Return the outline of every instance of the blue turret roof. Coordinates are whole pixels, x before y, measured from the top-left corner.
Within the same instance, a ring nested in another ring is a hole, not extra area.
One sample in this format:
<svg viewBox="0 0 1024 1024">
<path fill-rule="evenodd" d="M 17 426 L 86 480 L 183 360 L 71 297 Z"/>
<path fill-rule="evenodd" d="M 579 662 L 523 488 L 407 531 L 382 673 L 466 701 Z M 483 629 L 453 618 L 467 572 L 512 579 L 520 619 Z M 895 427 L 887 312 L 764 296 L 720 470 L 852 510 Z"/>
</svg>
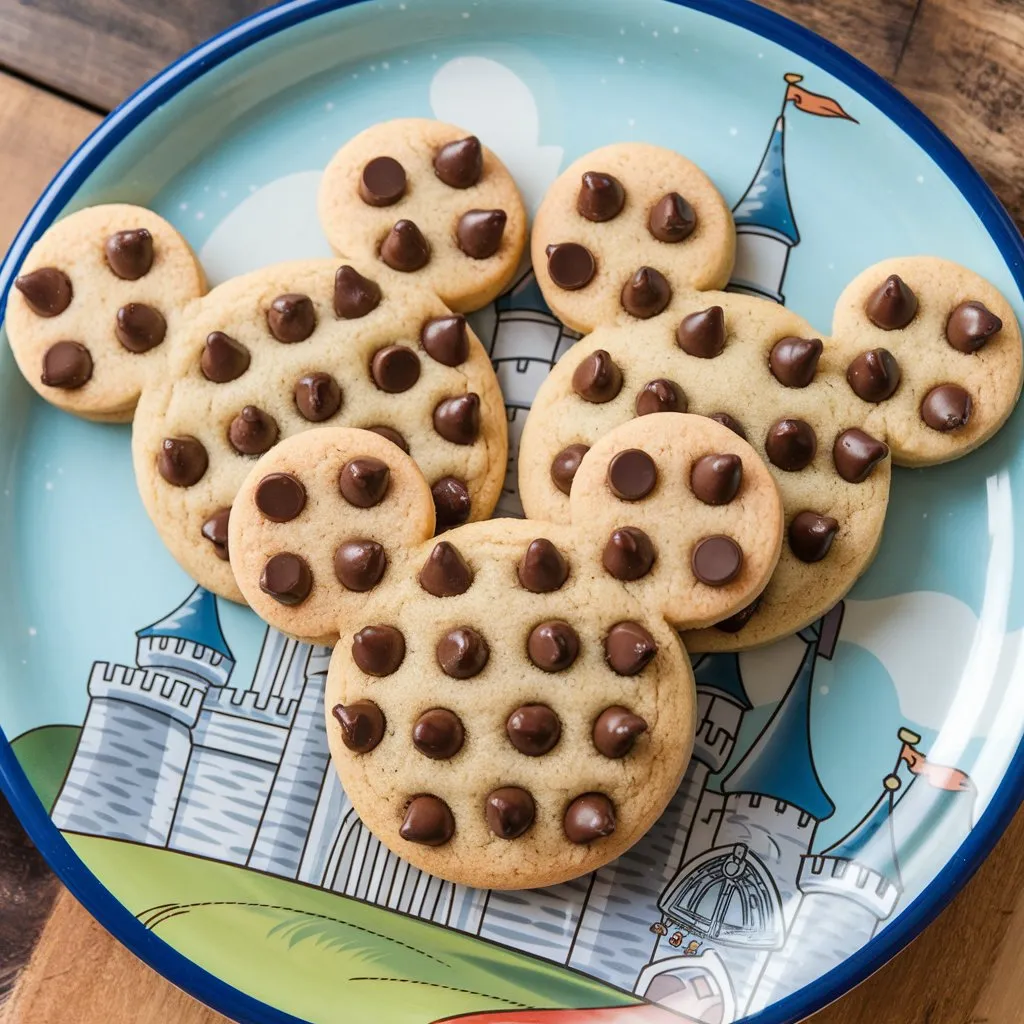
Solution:
<svg viewBox="0 0 1024 1024">
<path fill-rule="evenodd" d="M 786 240 L 793 245 L 798 244 L 800 238 L 790 203 L 786 178 L 784 151 L 784 118 L 779 116 L 759 167 L 748 188 L 733 210 L 734 220 L 738 227 L 747 225 L 753 228 L 761 228 Z"/>
<path fill-rule="evenodd" d="M 799 669 L 789 689 L 761 734 L 742 760 L 723 782 L 723 792 L 757 794 L 793 805 L 820 821 L 829 818 L 836 808 L 822 786 L 817 773 L 810 744 L 810 709 L 817 643 L 808 645 Z"/>
<path fill-rule="evenodd" d="M 226 658 L 234 660 L 233 655 L 222 632 L 215 595 L 198 585 L 180 606 L 162 619 L 137 631 L 137 637 L 168 637 L 190 641 L 218 652 Z"/>
<path fill-rule="evenodd" d="M 749 710 L 752 706 L 745 689 L 740 671 L 738 655 L 734 653 L 725 654 L 709 654 L 701 656 L 694 666 L 696 685 L 699 690 L 714 691 L 722 694 L 739 706 L 742 710 Z"/>
<path fill-rule="evenodd" d="M 535 273 L 531 269 L 507 292 L 497 298 L 495 305 L 498 312 L 529 311 L 553 315 L 543 296 L 536 279 Z"/>
<path fill-rule="evenodd" d="M 902 884 L 892 824 L 892 811 L 895 794 L 887 788 L 866 815 L 847 835 L 825 851 L 823 855 L 849 860 L 876 872 L 891 881 Z"/>
</svg>

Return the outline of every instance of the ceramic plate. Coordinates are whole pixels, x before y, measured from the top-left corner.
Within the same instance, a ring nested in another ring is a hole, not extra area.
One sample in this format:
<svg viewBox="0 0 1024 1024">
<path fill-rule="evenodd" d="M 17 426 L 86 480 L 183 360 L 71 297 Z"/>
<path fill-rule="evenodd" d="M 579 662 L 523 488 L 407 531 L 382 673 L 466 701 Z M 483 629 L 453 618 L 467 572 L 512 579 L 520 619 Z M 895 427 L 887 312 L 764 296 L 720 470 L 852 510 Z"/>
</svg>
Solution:
<svg viewBox="0 0 1024 1024">
<path fill-rule="evenodd" d="M 702 720 L 694 760 L 667 813 L 630 856 L 574 883 L 530 893 L 472 892 L 408 869 L 363 830 L 329 766 L 322 716 L 323 653 L 266 630 L 251 613 L 194 588 L 163 548 L 141 507 L 132 476 L 128 428 L 84 423 L 42 404 L 20 378 L 5 344 L 0 350 L 3 579 L 0 769 L 6 794 L 61 878 L 116 936 L 182 987 L 242 1022 L 374 1020 L 412 1024 L 470 1016 L 479 1022 L 790 1022 L 844 993 L 912 939 L 969 877 L 1018 806 L 1024 775 L 1020 560 L 1023 414 L 973 457 L 929 471 L 896 470 L 885 538 L 875 564 L 843 604 L 806 632 L 756 654 L 708 657 L 697 664 Z M 254 17 L 179 61 L 110 116 L 67 164 L 32 212 L 0 271 L 3 296 L 28 247 L 55 218 L 87 204 L 119 200 L 151 205 L 191 241 L 214 283 L 271 261 L 330 254 L 314 215 L 320 171 L 343 141 L 376 120 L 433 115 L 477 133 L 507 162 L 533 209 L 560 169 L 585 151 L 616 140 L 644 139 L 677 149 L 701 164 L 736 210 L 743 288 L 789 304 L 824 330 L 841 287 L 867 265 L 897 253 L 946 255 L 992 279 L 1021 314 L 1022 241 L 982 181 L 933 126 L 871 72 L 815 36 L 759 8 L 732 0 L 389 0 L 351 4 L 296 0 Z M 542 304 L 527 267 L 514 288 L 476 319 L 503 381 L 514 439 L 539 380 L 572 341 Z"/>
</svg>

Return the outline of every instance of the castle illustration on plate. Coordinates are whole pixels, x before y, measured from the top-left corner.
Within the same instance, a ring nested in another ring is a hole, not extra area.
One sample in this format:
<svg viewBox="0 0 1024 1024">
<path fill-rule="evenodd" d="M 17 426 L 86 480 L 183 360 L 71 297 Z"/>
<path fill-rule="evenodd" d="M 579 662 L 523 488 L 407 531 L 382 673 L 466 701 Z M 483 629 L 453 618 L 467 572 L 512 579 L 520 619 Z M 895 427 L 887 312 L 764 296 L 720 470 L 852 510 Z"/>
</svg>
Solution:
<svg viewBox="0 0 1024 1024">
<path fill-rule="evenodd" d="M 919 748 L 922 737 L 905 727 L 892 737 L 892 771 L 878 780 L 878 800 L 864 809 L 854 829 L 826 849 L 812 853 L 817 827 L 837 810 L 819 778 L 810 736 L 811 703 L 818 660 L 833 658 L 843 618 L 842 604 L 800 635 L 805 650 L 783 698 L 746 752 L 736 748 L 742 723 L 752 707 L 736 654 L 695 658 L 699 713 L 694 755 L 679 790 L 654 828 L 623 857 L 587 877 L 543 890 L 511 892 L 466 890 L 413 869 L 385 849 L 359 822 L 329 762 L 322 692 L 331 650 L 301 644 L 268 628 L 253 678 L 239 680 L 213 595 L 198 587 L 168 616 L 138 631 L 135 666 L 95 662 L 88 681 L 90 702 L 75 754 L 51 815 L 61 830 L 161 847 L 297 880 L 453 928 L 563 964 L 709 1024 L 728 1024 L 775 1002 L 843 962 L 892 918 L 905 892 L 901 865 L 929 840 L 936 821 L 970 823 L 975 787 L 962 772 L 931 764 Z M 507 399 L 512 457 L 501 512 L 518 515 L 514 459 L 522 423 L 539 382 L 577 337 L 552 316 L 529 272 L 487 312 L 482 328 Z M 780 302 L 790 252 L 800 241 L 785 181 L 785 104 L 752 181 L 734 209 L 739 249 L 731 288 Z M 799 76 L 790 75 L 787 96 L 801 111 L 847 116 L 803 105 L 792 93 Z"/>
</svg>

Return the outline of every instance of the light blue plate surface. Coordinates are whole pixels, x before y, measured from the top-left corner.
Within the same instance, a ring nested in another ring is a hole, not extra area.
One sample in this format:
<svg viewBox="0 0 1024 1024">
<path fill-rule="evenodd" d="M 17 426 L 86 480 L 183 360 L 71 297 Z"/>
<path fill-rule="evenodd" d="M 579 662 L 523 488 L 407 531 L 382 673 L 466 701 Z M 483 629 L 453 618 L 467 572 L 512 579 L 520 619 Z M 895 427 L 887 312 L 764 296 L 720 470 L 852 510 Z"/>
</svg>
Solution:
<svg viewBox="0 0 1024 1024">
<path fill-rule="evenodd" d="M 133 845 L 119 822 L 88 814 L 89 792 L 62 784 L 80 734 L 110 752 L 87 686 L 95 661 L 136 665 L 136 632 L 183 603 L 193 587 L 160 544 L 134 489 L 127 428 L 82 423 L 43 404 L 22 382 L 5 343 L 0 350 L 0 527 L 9 562 L 2 587 L 0 723 L 8 740 L 0 749 L 4 789 L 55 869 L 108 928 L 170 978 L 241 1021 L 334 1020 L 330 1007 L 366 998 L 388 1020 L 422 1020 L 474 1010 L 630 1004 L 639 995 L 706 1023 L 795 1021 L 842 993 L 908 942 L 968 878 L 1019 804 L 1024 713 L 1020 642 L 1024 618 L 1015 514 L 1022 482 L 1021 413 L 983 450 L 951 467 L 896 472 L 886 534 L 875 564 L 849 597 L 835 647 L 812 631 L 763 652 L 699 665 L 706 697 L 731 732 L 727 756 L 691 772 L 679 797 L 690 809 L 663 826 L 667 852 L 640 880 L 614 868 L 566 890 L 515 900 L 427 887 L 389 903 L 408 917 L 331 896 L 321 888 L 388 905 L 370 867 L 340 871 L 342 797 L 318 748 L 302 860 L 282 869 L 271 850 L 262 874 L 198 860 L 239 860 L 211 839 L 156 838 L 152 852 Z M 699 164 L 735 206 L 770 150 L 754 196 L 791 251 L 781 289 L 787 303 L 824 331 L 840 289 L 868 264 L 892 255 L 924 253 L 951 257 L 994 281 L 1021 315 L 1022 240 L 979 178 L 931 125 L 870 72 L 814 36 L 751 5 L 715 0 L 687 5 L 658 0 L 412 0 L 333 5 L 314 1 L 284 4 L 237 27 L 182 60 L 116 111 L 69 162 L 33 212 L 0 271 L 2 297 L 30 243 L 60 214 L 106 200 L 148 204 L 175 224 L 194 246 L 214 282 L 274 260 L 329 254 L 314 217 L 318 175 L 335 150 L 362 127 L 396 116 L 438 117 L 474 131 L 507 162 L 533 209 L 559 170 L 584 152 L 615 140 L 642 139 L 678 149 Z M 260 622 L 247 611 L 220 601 L 218 623 L 234 657 L 233 686 L 259 690 L 273 670 Z M 432 970 L 388 959 L 398 945 L 428 950 L 448 945 L 454 1003 L 418 1002 L 398 980 L 437 986 Z M 784 103 L 787 72 L 839 103 L 855 121 L 814 117 Z M 259 904 L 257 923 L 181 912 L 172 925 L 143 911 L 201 902 Z M 252 823 L 224 827 L 254 869 L 261 825 L 278 777 L 271 770 Z M 718 823 L 725 792 L 756 797 L 743 834 Z M 337 947 L 318 934 L 282 939 L 292 917 L 334 920 L 343 933 Z M 764 737 L 788 730 L 789 763 L 763 763 Z M 103 789 L 102 770 L 75 755 L 71 773 Z M 388 936 L 386 950 L 359 947 L 354 937 L 371 927 Z M 300 726 L 292 711 L 278 725 L 298 744 Z M 146 886 L 154 871 L 176 881 L 162 893 Z M 213 612 L 213 598 L 199 593 L 195 620 Z M 447 936 L 410 919 L 410 915 L 449 924 Z M 501 365 L 507 394 L 516 389 L 515 365 Z M 640 1007 L 621 1019 L 662 1019 Z M 515 963 L 523 990 L 506 990 Z M 189 796 L 187 779 L 168 816 Z M 493 942 L 530 955 L 509 958 Z M 691 899 L 706 884 L 709 906 Z M 824 866 L 838 881 L 816 884 Z M 258 965 L 269 955 L 274 983 Z M 209 624 L 189 639 L 211 640 Z"/>
</svg>

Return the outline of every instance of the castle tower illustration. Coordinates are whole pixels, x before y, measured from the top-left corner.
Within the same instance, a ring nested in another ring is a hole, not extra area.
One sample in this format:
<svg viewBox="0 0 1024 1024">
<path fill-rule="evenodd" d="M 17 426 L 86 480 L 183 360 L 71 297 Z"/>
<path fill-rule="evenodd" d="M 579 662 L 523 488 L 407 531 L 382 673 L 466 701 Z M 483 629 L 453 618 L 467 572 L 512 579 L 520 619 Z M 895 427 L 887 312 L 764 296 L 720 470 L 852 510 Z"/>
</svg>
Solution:
<svg viewBox="0 0 1024 1024">
<path fill-rule="evenodd" d="M 680 964 L 679 941 L 687 935 L 712 948 L 725 973 L 716 980 L 740 1013 L 745 1009 L 772 950 L 781 949 L 800 900 L 797 882 L 803 856 L 809 851 L 818 822 L 831 816 L 835 808 L 818 778 L 810 742 L 810 706 L 816 658 L 832 656 L 842 613 L 842 606 L 800 634 L 807 646 L 794 678 L 768 723 L 740 762 L 722 782 L 723 804 L 712 816 L 715 822 L 711 847 L 700 851 L 692 841 L 687 850 L 688 860 L 661 897 L 662 935 L 650 966 L 643 971 L 641 995 L 681 1010 L 679 983 L 698 966 L 691 958 Z"/>
<path fill-rule="evenodd" d="M 54 823 L 62 829 L 156 845 L 166 845 L 190 760 L 192 734 L 208 691 L 226 686 L 236 663 L 220 628 L 215 597 L 197 586 L 180 606 L 163 619 L 137 631 L 136 667 L 95 662 L 88 683 L 90 702 L 73 760 L 52 812 Z"/>
</svg>

